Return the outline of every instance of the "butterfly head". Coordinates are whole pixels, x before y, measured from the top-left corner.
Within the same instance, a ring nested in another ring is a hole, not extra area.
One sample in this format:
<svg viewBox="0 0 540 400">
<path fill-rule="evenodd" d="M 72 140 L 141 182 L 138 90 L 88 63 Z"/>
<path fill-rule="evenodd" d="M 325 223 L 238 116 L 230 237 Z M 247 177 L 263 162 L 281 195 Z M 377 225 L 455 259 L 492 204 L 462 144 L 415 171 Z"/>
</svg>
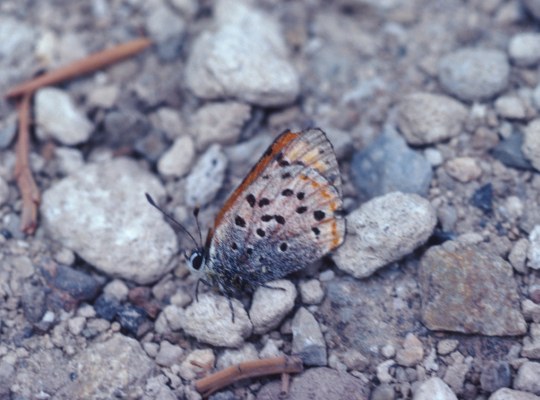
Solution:
<svg viewBox="0 0 540 400">
<path fill-rule="evenodd" d="M 204 272 L 206 262 L 204 249 L 198 248 L 192 251 L 190 255 L 186 254 L 187 264 L 188 262 L 188 267 L 193 274 L 198 275 L 202 275 Z"/>
</svg>

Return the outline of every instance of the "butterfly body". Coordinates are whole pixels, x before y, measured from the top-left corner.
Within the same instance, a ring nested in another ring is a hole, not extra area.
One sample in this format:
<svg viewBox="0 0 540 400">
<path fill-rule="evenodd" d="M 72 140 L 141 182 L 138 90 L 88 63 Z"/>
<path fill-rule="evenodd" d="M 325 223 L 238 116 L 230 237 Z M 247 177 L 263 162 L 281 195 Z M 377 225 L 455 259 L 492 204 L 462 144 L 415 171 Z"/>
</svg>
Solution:
<svg viewBox="0 0 540 400">
<path fill-rule="evenodd" d="M 336 248 L 343 242 L 345 234 L 345 221 L 342 215 L 341 180 L 334 149 L 322 130 L 310 129 L 299 133 L 285 132 L 276 139 L 227 201 L 217 216 L 213 227 L 209 232 L 204 248 L 195 250 L 190 258 L 192 268 L 201 272 L 203 281 L 218 287 L 222 293 L 230 297 L 246 290 L 253 290 L 266 283 L 302 269 Z"/>
</svg>

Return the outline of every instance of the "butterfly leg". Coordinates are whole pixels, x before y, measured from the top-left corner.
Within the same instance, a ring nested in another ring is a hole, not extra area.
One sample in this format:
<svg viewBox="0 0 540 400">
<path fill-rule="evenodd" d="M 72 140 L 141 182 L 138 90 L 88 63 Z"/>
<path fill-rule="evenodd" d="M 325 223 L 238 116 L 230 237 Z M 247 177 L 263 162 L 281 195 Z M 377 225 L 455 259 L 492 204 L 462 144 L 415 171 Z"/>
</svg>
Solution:
<svg viewBox="0 0 540 400">
<path fill-rule="evenodd" d="M 211 287 L 210 283 L 209 283 L 205 280 L 201 278 L 200 277 L 197 281 L 195 291 L 195 296 L 197 303 L 198 301 L 198 296 L 199 286 L 200 282 L 201 282 L 206 285 L 206 286 Z"/>
<path fill-rule="evenodd" d="M 235 322 L 235 317 L 234 310 L 231 298 L 229 297 L 227 297 L 230 310 L 231 311 L 232 321 L 233 325 Z"/>
</svg>

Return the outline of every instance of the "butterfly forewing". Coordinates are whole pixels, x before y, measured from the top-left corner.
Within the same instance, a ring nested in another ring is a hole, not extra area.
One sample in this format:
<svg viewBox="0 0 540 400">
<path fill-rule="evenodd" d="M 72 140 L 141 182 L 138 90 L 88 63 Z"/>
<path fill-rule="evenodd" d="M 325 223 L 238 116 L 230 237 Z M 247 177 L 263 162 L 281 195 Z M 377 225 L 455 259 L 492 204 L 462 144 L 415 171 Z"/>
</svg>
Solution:
<svg viewBox="0 0 540 400">
<path fill-rule="evenodd" d="M 222 219 L 215 229 L 210 245 L 208 265 L 214 274 L 221 278 L 221 286 L 227 287 L 232 279 L 240 280 L 244 285 L 254 287 L 302 268 L 339 246 L 343 240 L 345 232 L 345 222 L 338 213 L 342 209 L 341 183 L 337 161 L 330 142 L 321 130 L 309 130 L 272 153 L 264 169 L 254 168 L 258 175 L 256 179 L 251 179 L 249 185 L 244 185 L 241 193 L 235 192 L 236 199 L 229 209 L 222 213 Z"/>
</svg>

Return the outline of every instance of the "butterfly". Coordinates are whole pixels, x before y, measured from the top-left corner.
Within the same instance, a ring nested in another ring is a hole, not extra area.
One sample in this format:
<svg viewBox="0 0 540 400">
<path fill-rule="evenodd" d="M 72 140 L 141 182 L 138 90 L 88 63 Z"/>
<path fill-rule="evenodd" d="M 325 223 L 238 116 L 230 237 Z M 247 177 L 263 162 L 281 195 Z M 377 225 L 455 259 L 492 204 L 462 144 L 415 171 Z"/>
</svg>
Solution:
<svg viewBox="0 0 540 400">
<path fill-rule="evenodd" d="M 339 168 L 333 146 L 321 129 L 309 129 L 301 132 L 285 131 L 275 139 L 260 159 L 226 201 L 217 215 L 213 226 L 209 231 L 204 245 L 199 245 L 187 256 L 189 268 L 199 275 L 201 281 L 210 286 L 217 286 L 222 293 L 230 299 L 245 291 L 251 291 L 270 282 L 302 269 L 343 244 L 346 231 L 346 224 L 343 213 L 342 184 Z M 157 206 L 147 193 L 147 198 L 152 205 Z"/>
</svg>

